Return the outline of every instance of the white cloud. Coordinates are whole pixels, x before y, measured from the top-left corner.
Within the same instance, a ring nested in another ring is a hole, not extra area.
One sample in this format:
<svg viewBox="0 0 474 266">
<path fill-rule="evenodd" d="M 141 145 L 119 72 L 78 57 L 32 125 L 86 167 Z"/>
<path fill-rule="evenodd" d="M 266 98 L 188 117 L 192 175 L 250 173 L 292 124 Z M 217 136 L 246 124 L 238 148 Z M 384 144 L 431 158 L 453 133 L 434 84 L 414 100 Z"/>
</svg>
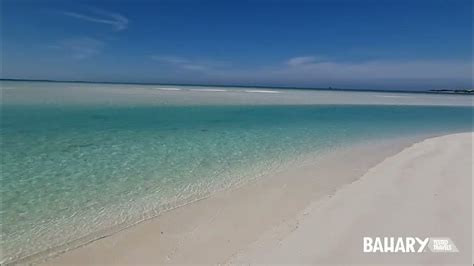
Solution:
<svg viewBox="0 0 474 266">
<path fill-rule="evenodd" d="M 94 8 L 90 10 L 92 10 L 92 14 L 85 14 L 73 12 L 65 11 L 61 13 L 67 16 L 91 22 L 106 24 L 111 26 L 118 31 L 126 29 L 128 27 L 129 19 L 124 16 L 118 13 L 103 10 Z"/>
<path fill-rule="evenodd" d="M 183 70 L 197 71 L 206 72 L 212 72 L 221 69 L 226 69 L 227 65 L 226 63 L 218 61 L 205 59 L 190 59 L 181 57 L 173 56 L 169 56 L 151 55 L 151 59 L 156 61 L 169 67 L 177 68 Z"/>
<path fill-rule="evenodd" d="M 159 62 L 172 64 L 176 64 L 176 65 L 180 64 L 184 64 L 189 63 L 189 60 L 181 57 L 170 56 L 166 56 L 152 55 L 151 58 L 152 59 Z"/>
<path fill-rule="evenodd" d="M 436 88 L 442 86 L 466 86 L 470 84 L 471 74 L 471 63 L 467 61 L 443 60 L 418 60 L 396 61 L 387 60 L 354 62 L 344 61 L 317 61 L 309 57 L 293 57 L 277 65 L 269 65 L 257 68 L 253 67 L 228 69 L 217 69 L 206 72 L 208 79 L 218 83 L 233 83 L 258 84 L 262 85 L 273 84 L 295 86 L 359 88 L 388 88 L 392 89 L 411 88 Z"/>
<path fill-rule="evenodd" d="M 445 86 L 457 86 L 471 80 L 471 65 L 470 61 L 442 60 L 408 60 L 402 61 L 388 60 L 344 61 L 330 60 L 315 56 L 298 56 L 287 59 L 278 64 L 259 66 L 238 67 L 229 63 L 224 64 L 209 60 L 195 60 L 174 56 L 152 56 L 151 58 L 159 63 L 167 70 L 175 70 L 176 78 L 182 79 L 181 71 L 191 71 L 199 73 L 198 77 L 207 82 L 226 84 L 233 83 L 237 84 L 262 85 L 270 84 L 321 87 L 340 87 L 355 88 L 380 87 L 396 89 L 412 87 L 410 88 Z"/>
<path fill-rule="evenodd" d="M 290 58 L 286 61 L 286 65 L 293 67 L 297 67 L 311 65 L 311 64 L 320 63 L 325 61 L 329 61 L 326 57 L 320 56 L 297 56 L 295 57 Z"/>
<path fill-rule="evenodd" d="M 76 38 L 65 39 L 59 41 L 54 45 L 49 47 L 54 48 L 60 50 L 69 54 L 72 58 L 79 59 L 85 59 L 96 55 L 100 53 L 104 47 L 105 43 L 99 40 L 87 37 L 80 37 Z"/>
<path fill-rule="evenodd" d="M 194 64 L 190 63 L 192 64 L 184 64 L 180 66 L 184 69 L 191 70 L 202 71 L 206 71 L 210 69 L 210 67 L 202 64 Z"/>
<path fill-rule="evenodd" d="M 290 58 L 287 62 L 288 65 L 291 66 L 299 66 L 307 64 L 313 63 L 317 60 L 316 59 L 314 56 L 299 56 L 301 57 L 296 57 Z"/>
<path fill-rule="evenodd" d="M 318 62 L 308 57 L 300 57 L 289 59 L 293 64 L 288 67 L 280 67 L 274 71 L 284 74 L 298 77 L 311 76 L 315 78 L 352 79 L 399 78 L 408 78 L 412 79 L 423 78 L 460 78 L 469 76 L 470 66 L 469 62 L 455 61 L 436 61 L 418 60 L 390 61 L 386 60 L 354 62 L 346 61 L 324 61 Z"/>
</svg>

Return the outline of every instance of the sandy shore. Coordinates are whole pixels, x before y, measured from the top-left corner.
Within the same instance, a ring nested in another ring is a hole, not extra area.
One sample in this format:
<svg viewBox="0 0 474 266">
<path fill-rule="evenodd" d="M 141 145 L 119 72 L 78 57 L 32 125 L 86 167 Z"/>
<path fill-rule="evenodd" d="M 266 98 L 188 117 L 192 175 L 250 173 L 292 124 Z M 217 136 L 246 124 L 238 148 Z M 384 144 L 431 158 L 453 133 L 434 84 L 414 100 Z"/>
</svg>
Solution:
<svg viewBox="0 0 474 266">
<path fill-rule="evenodd" d="M 231 262 L 260 263 L 403 263 L 428 264 L 447 264 L 460 263 L 471 266 L 472 194 L 473 134 L 465 133 L 434 138 L 418 143 L 387 159 L 371 169 L 356 182 L 339 190 L 334 197 L 315 202 L 293 221 L 299 226 L 291 228 L 282 225 L 269 231 L 257 241 L 232 258 Z M 373 237 L 396 236 L 409 237 L 450 237 L 459 249 L 460 253 L 437 253 L 425 252 L 421 254 L 363 253 L 363 236 Z"/>
<path fill-rule="evenodd" d="M 72 265 L 103 264 L 226 263 L 395 263 L 405 262 L 416 263 L 471 262 L 472 150 L 472 134 L 465 133 L 433 138 L 420 142 L 423 136 L 373 143 L 369 145 L 359 145 L 350 149 L 333 152 L 321 158 L 315 163 L 278 173 L 237 189 L 218 193 L 207 199 L 179 208 L 110 236 L 64 253 L 48 260 L 45 264 L 68 264 Z M 362 254 L 362 240 L 363 236 L 395 236 L 450 237 L 459 249 L 460 253 L 386 254 Z"/>
</svg>

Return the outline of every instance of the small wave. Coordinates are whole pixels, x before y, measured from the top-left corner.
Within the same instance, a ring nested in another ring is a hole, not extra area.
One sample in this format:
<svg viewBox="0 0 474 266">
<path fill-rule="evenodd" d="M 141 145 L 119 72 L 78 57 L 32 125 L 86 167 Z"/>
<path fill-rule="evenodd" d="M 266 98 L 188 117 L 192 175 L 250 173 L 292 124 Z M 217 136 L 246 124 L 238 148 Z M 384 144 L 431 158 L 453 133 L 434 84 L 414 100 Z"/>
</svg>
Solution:
<svg viewBox="0 0 474 266">
<path fill-rule="evenodd" d="M 375 95 L 376 97 L 383 98 L 412 98 L 409 96 L 393 95 Z"/>
<path fill-rule="evenodd" d="M 280 93 L 282 92 L 270 90 L 245 90 L 245 92 L 252 93 Z"/>
<path fill-rule="evenodd" d="M 164 87 L 162 88 L 156 88 L 157 90 L 170 91 L 179 91 L 183 89 L 178 88 L 168 87 Z"/>
<path fill-rule="evenodd" d="M 188 89 L 191 91 L 207 92 L 224 92 L 228 90 L 223 89 Z"/>
</svg>

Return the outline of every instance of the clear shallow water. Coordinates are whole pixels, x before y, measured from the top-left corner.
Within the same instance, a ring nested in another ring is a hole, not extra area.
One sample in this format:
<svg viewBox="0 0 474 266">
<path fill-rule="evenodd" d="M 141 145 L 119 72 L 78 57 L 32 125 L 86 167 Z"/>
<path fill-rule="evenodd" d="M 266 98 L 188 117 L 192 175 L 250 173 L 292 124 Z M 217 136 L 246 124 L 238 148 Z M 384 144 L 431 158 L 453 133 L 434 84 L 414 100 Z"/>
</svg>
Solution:
<svg viewBox="0 0 474 266">
<path fill-rule="evenodd" d="M 12 98 L 4 97 L 1 125 L 2 149 L 2 220 L 2 236 L 3 260 L 8 261 L 59 246 L 81 238 L 88 239 L 113 228 L 119 228 L 153 216 L 164 210 L 178 206 L 206 196 L 213 192 L 245 182 L 260 175 L 276 170 L 282 165 L 302 159 L 309 155 L 362 141 L 416 134 L 431 134 L 472 130 L 473 107 L 408 106 L 352 105 L 285 105 L 265 104 L 253 105 L 208 103 L 199 105 L 183 104 L 166 105 L 167 97 L 160 95 L 158 102 L 131 99 L 127 102 L 123 98 L 118 105 L 84 101 L 78 104 L 69 98 L 62 102 L 37 101 L 30 99 L 23 101 L 11 94 Z M 69 97 L 70 93 L 66 92 L 61 96 L 54 93 L 54 98 Z M 183 95 L 190 102 L 194 96 Z"/>
</svg>

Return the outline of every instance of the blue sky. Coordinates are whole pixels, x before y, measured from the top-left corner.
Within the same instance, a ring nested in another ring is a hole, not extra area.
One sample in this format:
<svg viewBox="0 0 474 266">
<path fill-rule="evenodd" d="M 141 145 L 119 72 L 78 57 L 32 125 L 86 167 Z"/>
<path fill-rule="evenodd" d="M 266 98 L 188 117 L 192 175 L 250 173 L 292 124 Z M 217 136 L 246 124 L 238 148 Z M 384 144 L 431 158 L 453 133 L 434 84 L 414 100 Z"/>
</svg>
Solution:
<svg viewBox="0 0 474 266">
<path fill-rule="evenodd" d="M 278 1 L 274 0 L 248 1 L 200 1 L 196 0 L 142 1 L 2 0 L 2 78 L 52 79 L 127 82 L 186 83 L 321 87 L 338 87 L 360 89 L 420 89 L 472 87 L 472 25 L 473 8 L 470 0 L 346 0 Z"/>
</svg>

